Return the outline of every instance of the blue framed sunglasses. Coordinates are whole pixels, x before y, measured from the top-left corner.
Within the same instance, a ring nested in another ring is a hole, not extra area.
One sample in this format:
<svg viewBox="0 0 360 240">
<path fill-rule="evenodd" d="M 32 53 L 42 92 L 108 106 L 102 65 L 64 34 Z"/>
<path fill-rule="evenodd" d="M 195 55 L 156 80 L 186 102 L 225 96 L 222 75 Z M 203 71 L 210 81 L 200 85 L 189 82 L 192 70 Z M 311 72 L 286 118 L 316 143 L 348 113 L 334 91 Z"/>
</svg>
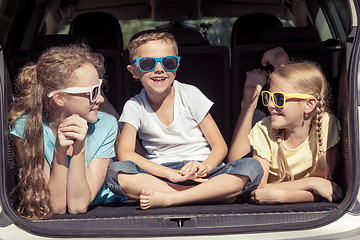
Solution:
<svg viewBox="0 0 360 240">
<path fill-rule="evenodd" d="M 150 72 L 154 70 L 156 66 L 157 62 L 160 62 L 163 68 L 167 71 L 173 71 L 177 70 L 181 58 L 178 56 L 164 56 L 166 57 L 161 57 L 157 58 L 153 57 L 147 57 L 137 58 L 133 60 L 130 64 L 133 65 L 137 62 L 140 70 L 143 72 Z"/>
</svg>

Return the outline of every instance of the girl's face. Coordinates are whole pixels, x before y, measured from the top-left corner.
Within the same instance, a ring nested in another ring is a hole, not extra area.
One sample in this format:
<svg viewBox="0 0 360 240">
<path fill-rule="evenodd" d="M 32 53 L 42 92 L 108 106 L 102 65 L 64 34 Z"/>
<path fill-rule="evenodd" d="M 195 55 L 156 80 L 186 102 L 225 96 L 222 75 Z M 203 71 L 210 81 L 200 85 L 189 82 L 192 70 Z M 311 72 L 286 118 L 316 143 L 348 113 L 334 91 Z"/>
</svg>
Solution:
<svg viewBox="0 0 360 240">
<path fill-rule="evenodd" d="M 128 67 L 128 69 L 132 74 L 135 79 L 140 79 L 141 82 L 146 91 L 146 94 L 152 96 L 161 96 L 169 94 L 171 90 L 171 87 L 176 75 L 176 71 L 168 71 L 164 69 L 160 62 L 157 62 L 154 70 L 150 72 L 142 72 L 139 68 L 137 63 Z M 138 47 L 135 54 L 134 59 L 144 57 L 155 57 L 176 56 L 176 53 L 174 49 L 170 44 L 165 41 L 150 41 L 145 44 Z"/>
<path fill-rule="evenodd" d="M 77 114 L 89 122 L 93 123 L 97 121 L 97 114 L 100 104 L 104 102 L 103 96 L 99 93 L 98 99 L 94 102 L 90 102 L 90 93 L 71 93 L 70 95 L 69 93 L 64 106 L 65 112 L 65 116 L 67 117 L 73 114 Z M 99 80 L 97 71 L 93 65 L 89 63 L 85 63 L 84 65 L 74 71 L 73 78 L 71 82 L 74 83 L 71 87 L 91 87 L 95 85 L 99 84 Z"/>
<path fill-rule="evenodd" d="M 275 129 L 295 130 L 298 127 L 302 127 L 304 120 L 306 100 L 299 99 L 295 98 L 287 98 L 284 106 L 280 108 L 280 107 L 275 106 L 272 100 L 269 103 L 267 107 L 271 115 L 271 126 Z M 273 75 L 270 86 L 270 92 L 296 93 L 299 93 L 287 80 L 277 75 Z"/>
</svg>

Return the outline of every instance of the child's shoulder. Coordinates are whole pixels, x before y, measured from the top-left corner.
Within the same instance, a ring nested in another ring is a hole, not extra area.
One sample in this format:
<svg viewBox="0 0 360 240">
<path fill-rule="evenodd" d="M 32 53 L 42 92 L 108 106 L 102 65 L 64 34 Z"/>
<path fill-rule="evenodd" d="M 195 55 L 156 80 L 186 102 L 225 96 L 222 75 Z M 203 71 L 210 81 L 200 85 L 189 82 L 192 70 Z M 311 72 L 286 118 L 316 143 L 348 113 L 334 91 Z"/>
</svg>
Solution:
<svg viewBox="0 0 360 240">
<path fill-rule="evenodd" d="M 146 92 L 144 88 L 142 88 L 142 90 L 137 94 L 133 96 L 129 99 L 127 100 L 125 104 L 137 103 L 141 103 L 143 104 L 146 99 Z"/>
<path fill-rule="evenodd" d="M 197 87 L 193 85 L 185 83 L 181 83 L 181 82 L 175 80 L 173 85 L 174 85 L 175 92 L 181 97 L 179 98 L 186 99 L 188 102 L 193 103 L 198 100 L 201 101 L 203 101 L 200 99 L 207 99 L 207 98 L 203 92 Z"/>
<path fill-rule="evenodd" d="M 115 116 L 114 116 L 110 114 L 105 112 L 99 111 L 98 114 L 98 118 L 99 120 L 110 121 L 115 120 L 116 122 L 116 120 Z"/>
<path fill-rule="evenodd" d="M 335 115 L 331 113 L 327 112 L 324 112 L 323 117 L 322 115 L 323 120 L 328 122 L 331 121 L 337 121 L 337 119 Z"/>
<path fill-rule="evenodd" d="M 262 129 L 270 129 L 271 127 L 271 116 L 266 116 L 255 124 L 254 127 Z"/>
<path fill-rule="evenodd" d="M 201 90 L 195 86 L 187 83 L 183 83 L 176 80 L 175 79 L 173 84 L 175 88 L 176 90 L 176 88 L 181 89 L 187 92 L 191 91 L 192 92 L 201 92 Z"/>
<path fill-rule="evenodd" d="M 259 138 L 264 138 L 262 137 L 268 138 L 272 140 L 275 138 L 276 134 L 276 130 L 271 127 L 271 117 L 269 116 L 267 116 L 256 123 L 251 130 L 249 136 L 256 139 Z"/>
<path fill-rule="evenodd" d="M 329 129 L 336 131 L 336 130 L 340 131 L 340 123 L 338 119 L 337 119 L 335 115 L 331 114 L 332 113 L 325 112 L 322 116 L 321 120 L 322 122 L 322 127 L 326 132 Z"/>
<path fill-rule="evenodd" d="M 114 128 L 112 127 L 117 126 L 117 120 L 113 115 L 103 112 L 99 111 L 98 114 L 98 120 L 95 124 L 98 126 L 101 126 L 107 128 Z"/>
<path fill-rule="evenodd" d="M 339 132 L 341 129 L 339 120 L 336 117 L 336 116 L 330 113 L 325 112 L 322 117 L 322 129 L 325 133 L 329 131 L 329 130 L 337 132 Z"/>
</svg>

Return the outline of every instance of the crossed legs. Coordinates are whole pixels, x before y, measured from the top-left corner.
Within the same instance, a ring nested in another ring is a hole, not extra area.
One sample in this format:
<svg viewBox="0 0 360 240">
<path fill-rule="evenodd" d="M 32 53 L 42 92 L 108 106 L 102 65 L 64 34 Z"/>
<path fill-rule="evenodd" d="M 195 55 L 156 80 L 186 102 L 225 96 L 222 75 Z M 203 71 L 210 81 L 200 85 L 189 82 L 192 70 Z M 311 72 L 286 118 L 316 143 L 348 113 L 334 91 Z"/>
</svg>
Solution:
<svg viewBox="0 0 360 240">
<path fill-rule="evenodd" d="M 210 202 L 226 202 L 233 201 L 237 195 L 239 195 L 249 180 L 249 177 L 242 175 L 224 173 L 216 176 L 200 184 L 191 186 L 185 186 L 167 182 L 148 174 L 141 173 L 135 174 L 118 173 L 118 179 L 126 196 L 130 199 L 140 200 L 140 207 L 143 209 L 165 207 L 191 203 Z"/>
</svg>

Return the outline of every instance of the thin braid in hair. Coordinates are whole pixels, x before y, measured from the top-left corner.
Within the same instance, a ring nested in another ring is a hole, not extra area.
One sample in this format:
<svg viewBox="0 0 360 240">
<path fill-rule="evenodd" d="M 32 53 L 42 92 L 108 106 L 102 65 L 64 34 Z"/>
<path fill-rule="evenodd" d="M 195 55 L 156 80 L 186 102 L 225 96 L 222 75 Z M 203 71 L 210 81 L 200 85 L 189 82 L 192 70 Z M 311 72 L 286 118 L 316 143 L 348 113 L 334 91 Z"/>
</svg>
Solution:
<svg viewBox="0 0 360 240">
<path fill-rule="evenodd" d="M 322 121 L 323 115 L 326 110 L 326 105 L 321 95 L 317 96 L 317 101 L 315 123 L 316 131 L 317 151 L 317 155 L 318 159 L 310 175 L 324 178 L 328 179 L 330 178 L 330 174 L 328 166 L 326 162 L 325 155 L 325 151 L 323 150 L 322 129 Z M 329 172 L 329 175 L 325 174 Z"/>
</svg>

